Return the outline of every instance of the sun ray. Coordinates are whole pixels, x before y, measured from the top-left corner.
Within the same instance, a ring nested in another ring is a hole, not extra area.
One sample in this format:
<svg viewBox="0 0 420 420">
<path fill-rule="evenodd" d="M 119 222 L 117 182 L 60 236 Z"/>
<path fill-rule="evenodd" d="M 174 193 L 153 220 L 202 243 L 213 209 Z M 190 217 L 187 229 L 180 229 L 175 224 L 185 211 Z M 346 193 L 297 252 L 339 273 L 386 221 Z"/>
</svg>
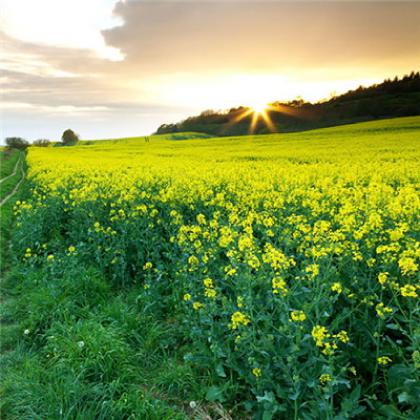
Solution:
<svg viewBox="0 0 420 420">
<path fill-rule="evenodd" d="M 255 131 L 255 129 L 259 119 L 259 113 L 257 112 L 253 112 L 252 117 L 252 119 L 249 131 L 252 135 Z"/>
<path fill-rule="evenodd" d="M 273 132 L 275 131 L 275 127 L 272 121 L 271 120 L 268 112 L 270 108 L 267 109 L 260 113 L 260 114 L 265 123 L 271 132 Z"/>
<path fill-rule="evenodd" d="M 234 117 L 229 122 L 225 127 L 224 131 L 228 130 L 233 125 L 250 116 L 251 116 L 251 120 L 249 129 L 249 133 L 251 134 L 255 133 L 259 121 L 262 120 L 270 132 L 276 132 L 277 128 L 270 117 L 270 113 L 280 113 L 291 116 L 302 116 L 301 111 L 292 106 L 285 105 L 278 103 L 267 104 L 260 102 L 255 102 L 253 106 L 245 108 Z"/>
</svg>

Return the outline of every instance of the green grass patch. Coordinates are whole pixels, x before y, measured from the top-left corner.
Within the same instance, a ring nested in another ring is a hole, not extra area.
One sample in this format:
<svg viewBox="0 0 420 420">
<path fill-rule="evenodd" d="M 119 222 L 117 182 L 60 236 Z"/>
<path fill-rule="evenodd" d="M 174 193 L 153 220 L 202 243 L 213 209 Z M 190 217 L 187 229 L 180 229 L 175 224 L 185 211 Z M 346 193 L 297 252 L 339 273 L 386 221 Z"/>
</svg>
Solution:
<svg viewBox="0 0 420 420">
<path fill-rule="evenodd" d="M 140 308 L 136 302 L 139 291 L 133 289 L 128 293 L 116 293 L 94 268 L 86 270 L 73 266 L 60 275 L 52 269 L 23 271 L 15 270 L 11 272 L 3 285 L 3 292 L 8 298 L 2 314 L 3 322 L 14 320 L 16 324 L 2 329 L 3 343 L 1 362 L 3 380 L 0 392 L 2 419 L 25 418 L 60 418 L 101 419 L 118 418 L 185 419 L 190 411 L 189 401 L 203 399 L 208 379 L 197 372 L 181 357 L 184 353 L 178 332 L 171 324 L 151 313 Z"/>
<path fill-rule="evenodd" d="M 1 179 L 11 174 L 19 157 L 20 152 L 18 150 L 14 149 L 5 149 L 0 151 L 0 177 Z"/>
</svg>

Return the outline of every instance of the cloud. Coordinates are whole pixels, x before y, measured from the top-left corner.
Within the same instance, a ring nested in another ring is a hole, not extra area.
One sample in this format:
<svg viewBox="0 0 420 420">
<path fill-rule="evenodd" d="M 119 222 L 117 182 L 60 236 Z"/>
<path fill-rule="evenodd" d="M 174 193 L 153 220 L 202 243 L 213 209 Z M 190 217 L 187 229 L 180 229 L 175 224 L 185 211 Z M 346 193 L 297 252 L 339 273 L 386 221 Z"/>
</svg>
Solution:
<svg viewBox="0 0 420 420">
<path fill-rule="evenodd" d="M 3 0 L 0 65 L 3 108 L 3 135 L 50 136 L 71 125 L 85 137 L 139 134 L 150 132 L 161 123 L 176 121 L 208 107 L 228 107 L 243 104 L 262 92 L 270 101 L 312 92 L 310 99 L 327 96 L 330 91 L 354 87 L 359 83 L 378 81 L 384 78 L 418 69 L 420 52 L 420 2 L 336 2 L 227 1 L 67 0 Z"/>
<path fill-rule="evenodd" d="M 100 57 L 112 60 L 121 60 L 122 56 L 118 50 L 107 45 L 101 34 L 101 29 L 116 26 L 121 23 L 117 17 L 113 15 L 112 11 L 117 0 L 35 0 L 2 0 L 2 30 L 10 36 L 19 40 L 44 45 L 50 45 L 68 48 L 88 49 Z"/>
<path fill-rule="evenodd" d="M 114 12 L 125 24 L 103 31 L 106 42 L 122 51 L 126 57 L 124 66 L 131 71 L 152 73 L 157 71 L 161 73 L 183 72 L 246 71 L 282 72 L 305 67 L 315 68 L 354 66 L 369 66 L 373 64 L 390 65 L 403 62 L 414 65 L 414 57 L 419 56 L 420 48 L 416 40 L 420 38 L 420 5 L 412 3 L 385 3 L 381 4 L 352 2 L 339 3 L 281 2 L 204 2 L 132 1 L 118 2 Z"/>
</svg>

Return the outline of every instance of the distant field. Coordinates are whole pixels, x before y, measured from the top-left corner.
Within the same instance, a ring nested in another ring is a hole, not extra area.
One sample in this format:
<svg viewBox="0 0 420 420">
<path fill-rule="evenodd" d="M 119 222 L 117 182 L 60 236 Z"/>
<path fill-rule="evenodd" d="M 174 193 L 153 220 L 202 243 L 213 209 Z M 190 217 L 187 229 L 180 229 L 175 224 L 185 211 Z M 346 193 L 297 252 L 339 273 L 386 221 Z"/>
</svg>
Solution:
<svg viewBox="0 0 420 420">
<path fill-rule="evenodd" d="M 289 134 L 212 138 L 191 133 L 145 138 L 114 139 L 64 148 L 31 148 L 27 158 L 32 197 L 16 206 L 17 225 L 12 237 L 16 268 L 7 286 L 16 299 L 7 311 L 20 324 L 19 354 L 12 357 L 2 390 L 4 419 L 32 416 L 42 418 L 85 418 L 204 418 L 317 418 L 418 418 L 419 373 L 419 243 L 420 117 L 409 117 Z"/>
<path fill-rule="evenodd" d="M 94 145 L 100 143 L 113 143 L 111 144 L 120 143 L 143 142 L 145 142 L 146 138 L 150 138 L 162 140 L 179 140 L 198 139 L 202 139 L 211 138 L 211 136 L 204 133 L 186 132 L 181 133 L 163 134 L 159 135 L 147 136 L 143 136 L 124 138 L 111 139 L 91 140 L 82 140 L 79 145 Z"/>
</svg>

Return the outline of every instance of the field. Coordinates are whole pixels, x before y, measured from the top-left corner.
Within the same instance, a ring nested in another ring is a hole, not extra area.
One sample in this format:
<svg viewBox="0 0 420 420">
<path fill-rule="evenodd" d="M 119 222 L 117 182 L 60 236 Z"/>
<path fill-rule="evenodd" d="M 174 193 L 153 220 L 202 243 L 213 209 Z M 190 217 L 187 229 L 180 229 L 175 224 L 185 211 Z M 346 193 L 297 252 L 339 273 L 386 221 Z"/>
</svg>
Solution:
<svg viewBox="0 0 420 420">
<path fill-rule="evenodd" d="M 222 138 L 194 138 L 193 132 L 175 140 L 169 136 L 91 142 L 68 148 L 30 148 L 27 158 L 30 195 L 15 205 L 16 224 L 12 235 L 13 267 L 2 287 L 8 299 L 2 317 L 17 324 L 8 330 L 3 351 L 2 416 L 6 419 L 250 418 L 273 419 L 418 418 L 420 350 L 419 304 L 419 163 L 420 117 L 408 117 L 298 133 Z"/>
</svg>

